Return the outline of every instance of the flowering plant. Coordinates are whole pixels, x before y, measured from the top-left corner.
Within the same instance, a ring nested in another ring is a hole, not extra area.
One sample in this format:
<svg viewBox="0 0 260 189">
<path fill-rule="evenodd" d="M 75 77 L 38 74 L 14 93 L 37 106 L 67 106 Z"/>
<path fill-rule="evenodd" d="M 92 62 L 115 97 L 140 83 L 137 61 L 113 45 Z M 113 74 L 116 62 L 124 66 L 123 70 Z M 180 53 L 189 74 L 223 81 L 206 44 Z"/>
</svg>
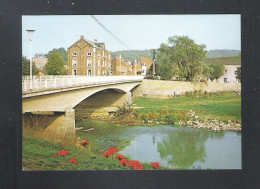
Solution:
<svg viewBox="0 0 260 189">
<path fill-rule="evenodd" d="M 77 161 L 73 158 L 72 158 L 68 161 L 71 163 L 77 164 Z"/>
<path fill-rule="evenodd" d="M 118 154 L 116 157 L 116 159 L 121 160 L 126 158 L 122 155 Z"/>
<path fill-rule="evenodd" d="M 127 162 L 128 163 L 126 159 L 121 159 L 119 162 L 120 165 L 127 166 Z"/>
<path fill-rule="evenodd" d="M 117 152 L 117 148 L 110 147 L 103 155 L 103 157 L 111 157 L 113 154 Z"/>
<path fill-rule="evenodd" d="M 150 165 L 155 169 L 159 169 L 160 167 L 158 162 L 152 162 Z"/>
<path fill-rule="evenodd" d="M 103 157 L 107 157 L 107 158 L 112 156 L 112 153 L 108 151 L 106 151 L 105 153 L 104 151 Z"/>
<path fill-rule="evenodd" d="M 81 142 L 81 146 L 85 146 L 89 145 L 89 143 L 86 139 L 85 141 Z"/>
<path fill-rule="evenodd" d="M 135 164 L 133 167 L 134 170 L 143 170 L 143 166 L 141 164 L 139 165 Z"/>
<path fill-rule="evenodd" d="M 59 153 L 58 151 L 58 155 L 60 156 L 63 155 L 61 156 L 66 156 L 68 153 L 69 152 L 62 149 Z"/>
<path fill-rule="evenodd" d="M 108 150 L 110 153 L 114 154 L 114 153 L 118 152 L 117 148 L 110 147 Z"/>
</svg>

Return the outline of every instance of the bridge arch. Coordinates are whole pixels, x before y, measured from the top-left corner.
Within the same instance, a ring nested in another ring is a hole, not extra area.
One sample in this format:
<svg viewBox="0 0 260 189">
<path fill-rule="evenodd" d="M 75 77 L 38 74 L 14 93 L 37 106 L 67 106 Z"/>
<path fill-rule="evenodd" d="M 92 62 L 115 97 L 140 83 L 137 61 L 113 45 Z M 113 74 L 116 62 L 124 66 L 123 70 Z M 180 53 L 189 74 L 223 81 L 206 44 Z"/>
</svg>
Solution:
<svg viewBox="0 0 260 189">
<path fill-rule="evenodd" d="M 95 87 L 77 88 L 73 90 L 60 91 L 58 92 L 46 94 L 42 94 L 31 96 L 24 98 L 23 99 L 23 113 L 28 112 L 46 111 L 61 112 L 65 112 L 67 108 L 68 109 L 72 109 L 76 106 L 81 102 L 86 99 L 92 95 L 101 91 L 107 90 L 110 89 L 125 94 L 125 98 L 127 98 L 129 103 L 131 104 L 131 91 L 135 86 L 140 85 L 140 82 L 133 82 L 135 83 L 130 83 L 118 84 L 102 86 Z"/>
<path fill-rule="evenodd" d="M 115 111 L 117 106 L 121 106 L 125 103 L 127 103 L 131 104 L 131 93 L 117 88 L 109 88 L 97 92 L 89 96 L 83 100 L 75 106 L 72 108 L 76 111 L 75 112 L 76 119 L 83 119 L 91 117 L 99 117 L 108 116 L 108 112 L 110 112 Z"/>
</svg>

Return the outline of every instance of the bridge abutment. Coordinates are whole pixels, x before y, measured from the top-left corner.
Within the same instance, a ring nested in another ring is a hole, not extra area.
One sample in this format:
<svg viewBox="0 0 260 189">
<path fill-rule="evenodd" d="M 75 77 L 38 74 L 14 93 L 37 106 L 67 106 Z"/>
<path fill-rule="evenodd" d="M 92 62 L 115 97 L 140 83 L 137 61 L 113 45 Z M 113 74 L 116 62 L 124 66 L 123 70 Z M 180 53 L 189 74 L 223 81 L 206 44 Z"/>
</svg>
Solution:
<svg viewBox="0 0 260 189">
<path fill-rule="evenodd" d="M 66 109 L 65 113 L 64 114 L 60 116 L 54 121 L 43 131 L 43 135 L 45 139 L 52 140 L 62 140 L 71 138 L 72 139 L 76 137 L 75 126 L 75 110 L 73 109 Z"/>
</svg>

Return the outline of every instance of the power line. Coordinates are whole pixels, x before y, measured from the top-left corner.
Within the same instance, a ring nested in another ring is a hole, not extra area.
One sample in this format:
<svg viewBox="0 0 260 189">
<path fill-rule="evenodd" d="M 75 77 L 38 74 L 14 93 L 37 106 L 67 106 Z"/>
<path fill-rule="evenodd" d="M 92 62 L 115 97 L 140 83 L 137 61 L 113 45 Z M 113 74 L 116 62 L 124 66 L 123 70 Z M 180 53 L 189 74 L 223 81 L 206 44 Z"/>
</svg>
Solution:
<svg viewBox="0 0 260 189">
<path fill-rule="evenodd" d="M 109 33 L 115 38 L 122 44 L 129 49 L 130 49 L 127 45 L 118 38 L 109 30 L 101 23 L 100 22 L 99 20 L 92 15 L 89 16 L 104 29 Z"/>
</svg>

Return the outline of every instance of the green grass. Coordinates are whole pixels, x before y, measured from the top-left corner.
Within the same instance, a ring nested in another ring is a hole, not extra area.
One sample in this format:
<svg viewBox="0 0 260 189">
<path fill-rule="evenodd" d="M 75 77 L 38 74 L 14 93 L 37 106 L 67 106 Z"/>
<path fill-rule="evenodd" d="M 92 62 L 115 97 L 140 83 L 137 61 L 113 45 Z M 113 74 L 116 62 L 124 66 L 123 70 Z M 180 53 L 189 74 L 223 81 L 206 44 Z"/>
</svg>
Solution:
<svg viewBox="0 0 260 189">
<path fill-rule="evenodd" d="M 241 97 L 234 93 L 217 94 L 217 93 L 210 96 L 205 95 L 201 95 L 194 97 L 180 97 L 168 99 L 157 99 L 139 98 L 134 100 L 133 104 L 138 107 L 143 107 L 135 110 L 140 114 L 146 114 L 154 111 L 158 113 L 162 110 L 168 110 L 169 114 L 178 111 L 183 111 L 187 112 L 191 110 L 195 111 L 197 115 L 201 118 L 217 119 L 224 120 L 228 120 L 241 121 Z"/>
<path fill-rule="evenodd" d="M 88 147 L 85 148 L 80 146 L 78 147 L 71 145 L 68 147 L 64 146 L 40 139 L 27 135 L 23 135 L 23 167 L 27 170 L 132 170 L 132 168 L 120 165 L 118 160 L 115 159 L 117 154 L 113 154 L 113 158 L 105 158 L 101 155 L 97 155 L 88 150 Z M 149 163 L 142 163 L 144 170 L 153 170 Z M 59 156 L 56 154 L 63 149 L 69 152 L 66 156 Z M 73 157 L 77 162 L 77 164 L 73 164 L 68 161 Z M 166 169 L 165 167 L 160 169 Z M 56 157 L 53 155 L 57 155 Z"/>
</svg>

